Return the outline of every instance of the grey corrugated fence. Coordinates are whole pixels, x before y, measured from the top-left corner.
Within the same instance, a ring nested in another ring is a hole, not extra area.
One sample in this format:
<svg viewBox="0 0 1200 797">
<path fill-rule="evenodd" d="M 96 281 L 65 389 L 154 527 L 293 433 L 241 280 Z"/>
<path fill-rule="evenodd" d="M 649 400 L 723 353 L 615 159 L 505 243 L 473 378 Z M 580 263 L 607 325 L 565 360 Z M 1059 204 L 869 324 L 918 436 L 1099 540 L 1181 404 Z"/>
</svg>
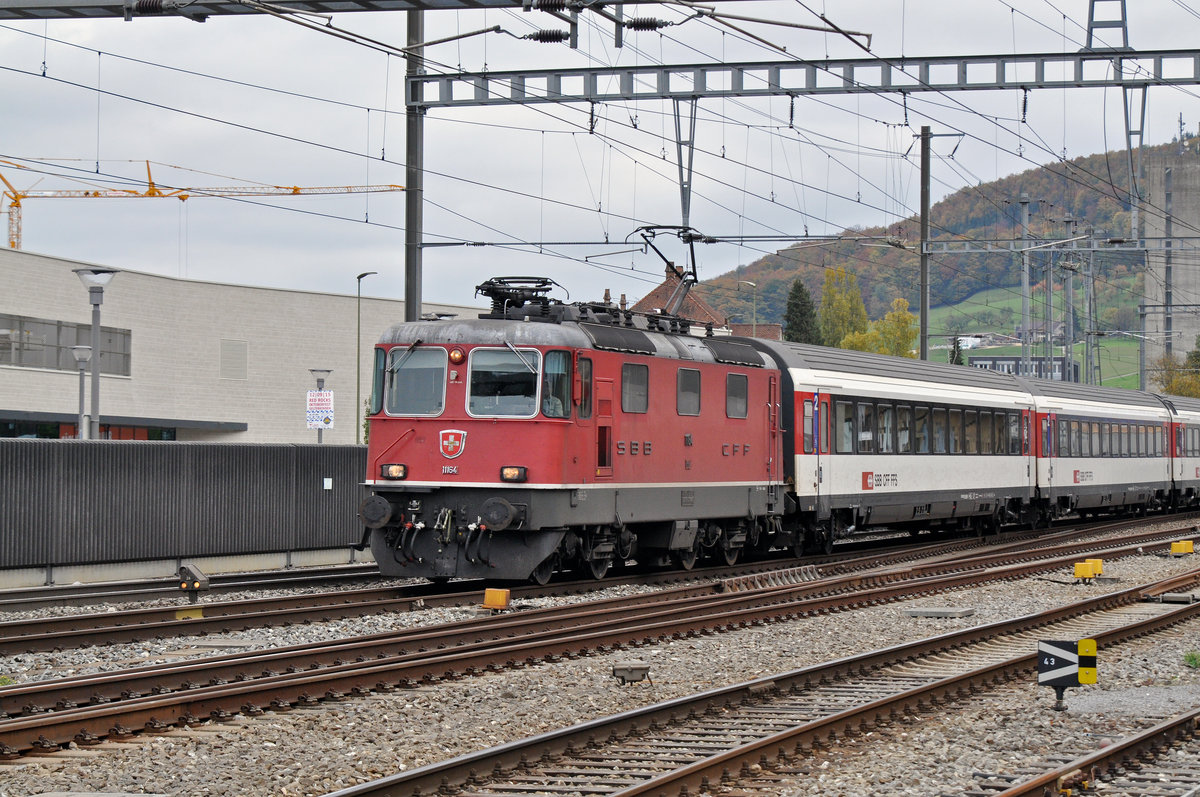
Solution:
<svg viewBox="0 0 1200 797">
<path fill-rule="evenodd" d="M 329 548 L 357 543 L 362 533 L 356 515 L 366 461 L 366 446 L 235 444 L 0 439 L 0 568 L 27 567 Z"/>
</svg>

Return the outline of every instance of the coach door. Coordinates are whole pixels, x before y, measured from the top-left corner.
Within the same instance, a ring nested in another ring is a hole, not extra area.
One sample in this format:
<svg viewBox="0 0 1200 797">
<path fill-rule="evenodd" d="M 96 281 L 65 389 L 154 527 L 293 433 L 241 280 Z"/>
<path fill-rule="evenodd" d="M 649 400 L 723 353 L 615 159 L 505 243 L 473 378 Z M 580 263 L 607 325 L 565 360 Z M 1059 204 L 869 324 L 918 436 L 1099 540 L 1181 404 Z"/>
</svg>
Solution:
<svg viewBox="0 0 1200 797">
<path fill-rule="evenodd" d="M 767 480 L 773 485 L 779 481 L 779 461 L 781 453 L 780 444 L 780 416 L 781 410 L 778 378 L 772 374 L 769 378 L 768 387 L 768 402 L 767 406 L 768 418 L 767 463 Z"/>
<path fill-rule="evenodd" d="M 599 478 L 611 478 L 613 474 L 613 442 L 612 438 L 613 422 L 613 407 L 614 385 L 613 380 L 596 378 L 595 383 L 595 406 L 596 410 L 595 439 L 596 461 L 595 475 Z"/>
</svg>

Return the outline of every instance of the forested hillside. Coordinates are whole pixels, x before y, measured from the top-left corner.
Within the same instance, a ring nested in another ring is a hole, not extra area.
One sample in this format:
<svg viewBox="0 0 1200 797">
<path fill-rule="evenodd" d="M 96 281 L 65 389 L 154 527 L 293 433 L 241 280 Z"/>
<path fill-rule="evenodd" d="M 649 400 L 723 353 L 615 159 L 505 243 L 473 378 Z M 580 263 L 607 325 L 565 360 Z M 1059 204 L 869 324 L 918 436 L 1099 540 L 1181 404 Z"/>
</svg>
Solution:
<svg viewBox="0 0 1200 797">
<path fill-rule="evenodd" d="M 1068 215 L 1111 235 L 1128 236 L 1130 213 L 1120 199 L 1127 185 L 1125 153 L 1112 151 L 1049 165 L 959 191 L 930 208 L 933 239 L 1008 239 L 1020 236 L 1020 193 L 1025 192 L 1031 199 L 1031 235 L 1038 238 L 1066 238 L 1064 220 Z M 781 322 L 792 280 L 802 278 L 815 300 L 819 303 L 825 270 L 842 266 L 857 275 L 870 318 L 880 318 L 896 297 L 905 298 L 915 310 L 919 303 L 919 222 L 915 216 L 893 227 L 846 230 L 847 240 L 823 247 L 788 248 L 705 282 L 704 298 L 722 313 L 750 321 L 755 297 L 748 288 L 736 291 L 737 280 L 755 281 L 758 322 Z M 931 259 L 931 306 L 954 305 L 999 287 L 1019 299 L 1020 259 L 1003 254 L 935 256 Z M 1101 326 L 1122 326 L 1135 311 L 1142 256 L 1115 252 L 1097 255 L 1098 287 Z M 1012 325 L 1011 309 L 990 307 L 982 301 L 968 303 L 956 317 L 958 329 L 939 329 L 931 332 L 957 332 L 975 326 L 1000 328 Z M 1175 150 L 1177 143 L 1145 148 L 1145 158 Z M 1036 288 L 1042 277 L 1036 272 L 1030 277 Z M 887 240 L 913 247 L 908 249 L 888 245 Z M 849 238 L 876 237 L 870 242 Z"/>
</svg>

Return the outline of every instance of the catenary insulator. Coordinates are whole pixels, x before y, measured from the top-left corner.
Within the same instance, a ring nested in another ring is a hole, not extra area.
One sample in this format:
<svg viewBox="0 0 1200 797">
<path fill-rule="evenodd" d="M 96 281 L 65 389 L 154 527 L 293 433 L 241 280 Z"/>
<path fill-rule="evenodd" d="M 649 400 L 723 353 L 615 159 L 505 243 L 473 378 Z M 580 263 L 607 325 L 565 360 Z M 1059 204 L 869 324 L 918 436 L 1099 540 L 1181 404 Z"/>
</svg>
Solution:
<svg viewBox="0 0 1200 797">
<path fill-rule="evenodd" d="M 536 10 L 550 12 L 561 12 L 567 10 L 568 6 L 567 0 L 535 0 L 532 7 Z"/>
<path fill-rule="evenodd" d="M 523 37 L 540 43 L 560 43 L 568 40 L 570 32 L 562 30 L 543 29 L 534 32 Z"/>
<path fill-rule="evenodd" d="M 637 31 L 654 31 L 667 26 L 671 23 L 654 18 L 648 18 L 636 17 L 630 19 L 625 22 L 625 27 L 630 30 Z"/>
</svg>

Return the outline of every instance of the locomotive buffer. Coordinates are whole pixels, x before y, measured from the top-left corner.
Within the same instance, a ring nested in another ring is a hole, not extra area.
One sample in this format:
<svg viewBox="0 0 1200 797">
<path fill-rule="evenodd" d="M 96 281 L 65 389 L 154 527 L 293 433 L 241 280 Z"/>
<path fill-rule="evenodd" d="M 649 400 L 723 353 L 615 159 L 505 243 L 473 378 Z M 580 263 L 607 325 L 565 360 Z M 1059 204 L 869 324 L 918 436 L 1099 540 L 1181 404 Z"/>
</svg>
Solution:
<svg viewBox="0 0 1200 797">
<path fill-rule="evenodd" d="M 1096 684 L 1097 680 L 1097 642 L 1093 639 L 1065 641 L 1038 641 L 1038 685 L 1054 687 L 1056 695 L 1056 703 L 1053 710 L 1060 711 L 1067 709 L 1063 700 L 1065 688 L 1088 684 Z"/>
</svg>

